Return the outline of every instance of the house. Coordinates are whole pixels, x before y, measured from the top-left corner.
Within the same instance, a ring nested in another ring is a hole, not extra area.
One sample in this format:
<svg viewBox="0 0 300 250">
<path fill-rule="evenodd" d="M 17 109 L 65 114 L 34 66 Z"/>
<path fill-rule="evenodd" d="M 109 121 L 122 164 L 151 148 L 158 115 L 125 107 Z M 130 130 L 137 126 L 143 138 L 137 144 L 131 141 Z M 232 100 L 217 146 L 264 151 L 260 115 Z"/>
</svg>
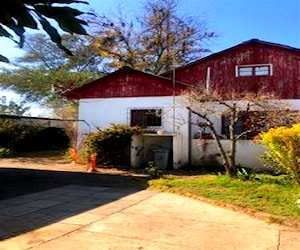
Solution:
<svg viewBox="0 0 300 250">
<path fill-rule="evenodd" d="M 80 123 L 78 136 L 80 141 L 91 127 L 93 131 L 97 128 L 105 128 L 114 123 L 120 123 L 132 125 L 140 125 L 146 127 L 149 132 L 144 135 L 143 138 L 138 138 L 133 142 L 132 151 L 133 156 L 131 164 L 139 166 L 153 159 L 152 150 L 163 148 L 169 150 L 170 166 L 180 167 L 184 160 L 187 164 L 188 146 L 188 141 L 186 132 L 188 129 L 188 118 L 186 110 L 175 107 L 182 90 L 186 88 L 186 84 L 179 83 L 175 84 L 173 80 L 163 77 L 139 71 L 128 67 L 125 67 L 117 71 L 66 93 L 65 95 L 69 98 L 75 99 L 79 101 L 78 116 L 80 120 L 85 120 L 88 124 Z M 163 135 L 157 135 L 156 130 L 164 131 Z"/>
<path fill-rule="evenodd" d="M 158 76 L 125 67 L 113 73 L 75 89 L 66 93 L 67 97 L 79 100 L 79 119 L 84 120 L 94 128 L 98 127 L 104 128 L 113 123 L 123 123 L 133 125 L 143 125 L 151 132 L 146 134 L 141 138 L 134 138 L 132 146 L 132 165 L 140 165 L 155 157 L 151 153 L 156 149 L 163 148 L 168 150 L 170 165 L 176 168 L 189 164 L 194 163 L 199 153 L 194 137 L 197 128 L 191 125 L 191 120 L 196 118 L 182 105 L 181 92 L 189 86 L 200 84 L 207 89 L 217 89 L 223 91 L 258 91 L 262 86 L 268 90 L 274 92 L 283 99 L 294 100 L 295 106 L 300 107 L 298 100 L 300 96 L 300 49 L 278 44 L 253 39 L 182 66 Z M 244 158 L 238 159 L 238 164 L 247 165 L 258 164 L 254 156 L 262 152 L 263 148 L 255 149 L 253 154 L 249 153 Z M 237 151 L 244 150 L 251 153 L 253 146 L 243 143 L 239 144 Z M 215 125 L 220 135 L 224 132 L 222 120 L 220 116 Z M 79 126 L 80 139 L 87 131 L 85 126 Z M 158 130 L 165 133 L 152 133 Z M 200 154 L 207 153 L 201 150 Z M 211 148 L 210 153 L 214 152 Z"/>
</svg>

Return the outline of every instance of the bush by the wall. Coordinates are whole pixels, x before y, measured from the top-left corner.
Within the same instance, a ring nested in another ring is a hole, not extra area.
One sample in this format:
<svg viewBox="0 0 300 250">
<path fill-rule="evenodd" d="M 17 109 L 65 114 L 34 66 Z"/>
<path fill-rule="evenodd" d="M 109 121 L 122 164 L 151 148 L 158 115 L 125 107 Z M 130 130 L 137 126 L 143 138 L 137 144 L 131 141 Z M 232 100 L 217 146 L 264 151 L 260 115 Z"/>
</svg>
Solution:
<svg viewBox="0 0 300 250">
<path fill-rule="evenodd" d="M 129 157 L 131 142 L 132 135 L 139 134 L 143 133 L 143 129 L 139 127 L 132 127 L 127 125 L 119 124 L 112 124 L 111 126 L 105 129 L 101 130 L 100 129 L 96 132 L 89 134 L 85 141 L 87 156 L 88 157 L 93 153 L 97 153 L 97 163 L 99 164 L 119 166 L 128 166 L 130 158 Z"/>
<path fill-rule="evenodd" d="M 262 159 L 264 163 L 273 165 L 279 169 L 287 173 L 300 185 L 300 124 L 297 124 L 291 127 L 280 127 L 271 129 L 268 131 L 260 134 L 260 142 L 265 146 L 267 150 Z"/>
<path fill-rule="evenodd" d="M 4 158 L 9 157 L 12 155 L 12 151 L 10 149 L 2 147 L 0 147 L 0 158 Z"/>
<path fill-rule="evenodd" d="M 65 130 L 63 128 L 51 127 L 47 127 L 42 129 L 41 129 L 37 135 L 36 134 L 36 138 L 39 144 L 39 147 L 43 150 L 61 149 L 65 149 L 69 148 L 70 144 L 70 139 L 67 134 Z"/>
<path fill-rule="evenodd" d="M 13 149 L 19 137 L 20 133 L 20 129 L 17 129 L 18 125 L 16 122 L 17 121 L 6 119 L 0 119 L 0 147 L 11 149 Z"/>
<path fill-rule="evenodd" d="M 20 124 L 15 121 L 6 119 L 0 121 L 0 147 L 6 148 L 16 152 L 35 151 L 45 150 L 60 149 L 67 149 L 70 144 L 70 139 L 66 132 L 63 128 L 49 127 L 44 127 L 36 125 L 30 125 Z"/>
</svg>

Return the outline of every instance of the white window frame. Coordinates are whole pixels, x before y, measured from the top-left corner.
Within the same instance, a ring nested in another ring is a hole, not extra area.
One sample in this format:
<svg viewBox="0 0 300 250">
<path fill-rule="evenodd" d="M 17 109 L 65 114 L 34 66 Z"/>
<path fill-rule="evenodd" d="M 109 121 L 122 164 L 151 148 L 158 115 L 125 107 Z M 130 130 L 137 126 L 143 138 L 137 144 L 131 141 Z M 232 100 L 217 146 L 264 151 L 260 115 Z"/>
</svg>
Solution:
<svg viewBox="0 0 300 250">
<path fill-rule="evenodd" d="M 273 64 L 269 63 L 267 64 L 257 64 L 241 65 L 236 65 L 235 70 L 235 76 L 238 77 L 242 77 L 265 76 L 272 76 L 273 74 Z M 265 74 L 259 75 L 261 74 L 256 75 L 255 72 L 255 68 L 259 68 L 257 67 L 268 67 L 269 69 L 269 74 Z M 250 68 L 252 69 L 252 73 L 248 75 L 239 75 L 240 71 L 238 71 L 242 68 Z"/>
</svg>

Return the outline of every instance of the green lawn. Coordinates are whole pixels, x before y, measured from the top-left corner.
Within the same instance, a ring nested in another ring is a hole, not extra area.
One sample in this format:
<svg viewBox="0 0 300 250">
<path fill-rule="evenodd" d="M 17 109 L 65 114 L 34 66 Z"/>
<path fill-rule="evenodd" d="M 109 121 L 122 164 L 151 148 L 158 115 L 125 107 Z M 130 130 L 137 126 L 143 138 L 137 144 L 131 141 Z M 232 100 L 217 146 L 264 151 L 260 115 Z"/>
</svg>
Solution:
<svg viewBox="0 0 300 250">
<path fill-rule="evenodd" d="M 282 177 L 276 177 L 268 175 L 257 175 L 257 179 L 249 181 L 244 181 L 237 179 L 231 179 L 226 176 L 220 175 L 183 176 L 181 177 L 169 175 L 159 179 L 148 181 L 151 188 L 197 197 L 205 197 L 223 204 L 231 204 L 243 208 L 249 211 L 263 212 L 269 214 L 272 219 L 272 215 L 281 216 L 289 220 L 300 220 L 300 208 L 296 205 L 295 201 L 300 198 L 300 187 L 295 185 L 290 184 Z"/>
</svg>

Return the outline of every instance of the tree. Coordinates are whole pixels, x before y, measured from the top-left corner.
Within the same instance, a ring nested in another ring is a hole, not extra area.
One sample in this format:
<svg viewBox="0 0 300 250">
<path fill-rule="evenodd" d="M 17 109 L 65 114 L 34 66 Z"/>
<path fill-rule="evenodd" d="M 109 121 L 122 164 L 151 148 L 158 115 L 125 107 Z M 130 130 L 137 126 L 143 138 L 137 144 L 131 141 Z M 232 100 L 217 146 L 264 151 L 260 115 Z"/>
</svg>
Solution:
<svg viewBox="0 0 300 250">
<path fill-rule="evenodd" d="M 66 48 L 67 46 L 74 56 L 67 55 L 61 50 L 43 34 L 36 34 L 28 37 L 29 42 L 25 42 L 24 47 L 25 55 L 21 57 L 14 62 L 19 66 L 24 66 L 32 65 L 37 68 L 39 67 L 44 68 L 48 70 L 58 70 L 62 68 L 65 68 L 73 72 L 84 72 L 100 73 L 100 68 L 99 66 L 102 60 L 102 59 L 97 53 L 92 50 L 90 45 L 92 40 L 92 38 L 88 36 L 70 35 L 66 34 L 62 36 L 62 43 Z"/>
<path fill-rule="evenodd" d="M 58 32 L 57 28 L 54 28 L 50 21 L 55 21 L 61 30 L 73 34 L 80 34 L 87 35 L 86 31 L 83 27 L 88 24 L 83 20 L 77 17 L 85 13 L 67 5 L 79 3 L 83 3 L 87 4 L 87 2 L 78 0 L 38 0 L 34 1 L 30 0 L 7 0 L 1 5 L 0 14 L 0 36 L 2 36 L 10 39 L 17 43 L 22 48 L 25 40 L 24 33 L 25 35 L 25 28 L 36 29 L 42 28 L 49 36 L 53 42 L 57 44 L 57 46 L 69 55 L 72 55 L 71 51 L 65 47 L 62 43 L 61 37 Z M 7 58 L 1 55 L 0 56 L 0 61 L 8 62 Z M 14 39 L 17 35 L 18 40 Z"/>
<path fill-rule="evenodd" d="M 71 72 L 67 69 L 63 68 L 56 70 L 47 70 L 43 68 L 26 68 L 24 67 L 16 69 L 4 69 L 0 76 L 0 81 L 5 88 L 4 83 L 11 90 L 23 96 L 26 102 L 34 102 L 48 107 L 56 114 L 60 117 L 59 114 L 63 114 L 62 110 L 65 105 L 69 111 L 71 102 L 74 109 L 77 106 L 74 102 L 62 99 L 61 94 L 62 92 L 91 80 L 91 72 Z M 70 114 L 75 112 L 68 113 Z"/>
<path fill-rule="evenodd" d="M 198 116 L 201 120 L 197 125 L 201 127 L 207 127 L 210 131 L 221 157 L 223 165 L 228 176 L 233 177 L 237 175 L 236 160 L 236 144 L 238 140 L 250 133 L 258 134 L 260 132 L 268 130 L 270 128 L 275 126 L 294 123 L 298 118 L 298 113 L 294 112 L 289 112 L 287 104 L 286 102 L 273 101 L 277 99 L 273 94 L 265 92 L 263 89 L 259 90 L 255 93 L 245 92 L 234 92 L 228 93 L 214 90 L 209 91 L 199 85 L 189 89 L 183 94 L 185 106 L 194 114 Z M 229 123 L 228 126 L 229 132 L 230 148 L 227 152 L 221 141 L 222 137 L 219 133 L 215 126 L 215 118 L 224 114 L 228 119 Z M 238 131 L 238 125 L 241 124 L 245 125 L 243 130 Z"/>
<path fill-rule="evenodd" d="M 135 28 L 133 22 L 127 23 L 123 19 L 120 15 L 117 20 L 112 20 L 108 17 L 103 17 L 98 17 L 96 24 L 98 30 L 94 37 L 94 40 L 92 46 L 95 51 L 101 56 L 108 59 L 108 60 L 105 66 L 108 72 L 109 71 L 120 68 L 124 66 L 129 66 L 133 68 L 140 69 L 145 68 L 143 61 L 144 56 L 143 53 L 142 48 L 140 48 L 140 35 Z"/>
<path fill-rule="evenodd" d="M 172 0 L 160 1 L 156 0 L 146 2 L 144 6 L 144 12 L 141 16 L 136 16 L 136 21 L 127 21 L 129 17 L 124 17 L 121 11 L 116 19 L 104 16 L 92 21 L 97 30 L 93 45 L 94 49 L 102 56 L 110 59 L 108 66 L 111 68 L 119 68 L 123 66 L 129 66 L 141 70 L 149 71 L 153 73 L 158 74 L 171 69 L 173 65 L 180 65 L 197 58 L 201 57 L 202 53 L 210 51 L 204 45 L 208 40 L 215 37 L 216 33 L 208 31 L 205 21 L 197 21 L 191 17 L 183 16 L 177 13 L 178 4 L 176 0 Z"/>
<path fill-rule="evenodd" d="M 189 16 L 180 15 L 177 13 L 178 5 L 178 0 L 169 0 L 163 1 L 155 0 L 157 1 L 146 2 L 144 9 L 145 11 L 142 18 L 139 19 L 143 30 L 141 40 L 146 56 L 145 60 L 148 62 L 148 69 L 154 73 L 160 73 L 164 71 L 168 71 L 172 69 L 172 67 L 185 64 L 197 58 L 199 58 L 205 53 L 209 52 L 209 49 L 205 47 L 204 43 L 215 37 L 217 33 L 209 31 L 204 20 L 196 21 L 196 19 Z"/>
<path fill-rule="evenodd" d="M 90 72 L 73 72 L 65 68 L 50 70 L 43 68 L 32 68 L 22 67 L 15 69 L 3 69 L 0 75 L 1 88 L 2 87 L 6 88 L 24 96 L 27 101 L 42 103 L 49 103 L 55 98 L 59 97 L 59 94 L 64 91 L 84 83 L 94 78 L 97 75 Z"/>
<path fill-rule="evenodd" d="M 2 96 L 1 98 L 0 96 L 0 114 L 13 115 L 21 116 L 27 114 L 30 108 L 29 106 L 26 106 L 26 102 L 25 101 L 21 101 L 19 104 L 11 100 L 8 103 L 6 96 Z"/>
<path fill-rule="evenodd" d="M 24 97 L 26 101 L 35 102 L 45 104 L 53 109 L 59 111 L 59 115 L 64 113 L 61 108 L 65 106 L 70 111 L 70 103 L 63 100 L 60 95 L 62 92 L 97 78 L 101 75 L 99 65 L 102 59 L 89 48 L 90 37 L 84 36 L 80 36 L 62 35 L 62 43 L 73 52 L 74 56 L 68 56 L 60 49 L 53 44 L 45 35 L 35 34 L 24 44 L 25 55 L 15 61 L 18 68 L 2 69 L 0 76 L 1 87 L 10 89 Z"/>
</svg>

